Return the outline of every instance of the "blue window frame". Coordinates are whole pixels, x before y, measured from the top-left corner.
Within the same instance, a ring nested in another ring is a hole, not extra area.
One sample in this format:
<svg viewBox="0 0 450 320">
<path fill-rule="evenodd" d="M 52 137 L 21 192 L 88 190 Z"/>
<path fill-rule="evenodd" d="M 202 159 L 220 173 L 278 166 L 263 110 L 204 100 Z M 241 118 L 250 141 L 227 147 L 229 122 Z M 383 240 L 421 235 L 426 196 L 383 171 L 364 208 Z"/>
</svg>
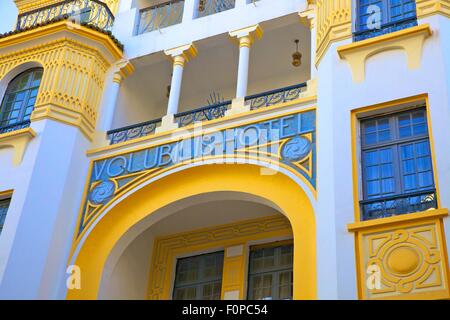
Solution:
<svg viewBox="0 0 450 320">
<path fill-rule="evenodd" d="M 224 251 L 178 259 L 177 263 L 173 296 L 173 300 L 220 300 L 221 294 L 223 267 Z"/>
<path fill-rule="evenodd" d="M 417 25 L 416 10 L 416 5 L 415 0 L 357 0 L 357 8 L 356 31 L 354 34 L 354 40 L 358 41 L 384 34 L 396 31 Z"/>
<path fill-rule="evenodd" d="M 414 212 L 423 211 L 437 207 L 436 196 L 426 114 L 426 109 L 422 107 L 414 110 L 381 117 L 362 120 L 361 124 L 363 195 L 361 203 L 362 219 L 367 220 Z"/>
<path fill-rule="evenodd" d="M 10 204 L 11 199 L 9 197 L 8 199 L 4 199 L 0 200 L 0 232 L 1 234 L 5 221 L 6 217 Z"/>
<path fill-rule="evenodd" d="M 34 108 L 43 72 L 43 68 L 34 68 L 26 71 L 14 78 L 9 84 L 2 102 L 0 106 L 0 133 L 3 133 L 23 128 L 29 126 L 31 114 Z"/>
</svg>

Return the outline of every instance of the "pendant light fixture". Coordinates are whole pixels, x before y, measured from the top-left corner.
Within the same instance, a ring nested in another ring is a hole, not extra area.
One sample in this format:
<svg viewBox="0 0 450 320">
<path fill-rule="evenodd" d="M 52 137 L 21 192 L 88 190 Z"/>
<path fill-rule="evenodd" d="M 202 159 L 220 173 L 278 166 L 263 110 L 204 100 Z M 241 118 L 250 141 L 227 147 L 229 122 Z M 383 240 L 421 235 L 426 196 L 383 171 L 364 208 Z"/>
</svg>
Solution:
<svg viewBox="0 0 450 320">
<path fill-rule="evenodd" d="M 295 40 L 296 46 L 296 53 L 295 51 L 292 55 L 292 64 L 294 67 L 298 67 L 302 65 L 301 64 L 302 55 L 299 51 L 298 44 L 299 46 L 299 40 L 297 39 Z"/>
</svg>

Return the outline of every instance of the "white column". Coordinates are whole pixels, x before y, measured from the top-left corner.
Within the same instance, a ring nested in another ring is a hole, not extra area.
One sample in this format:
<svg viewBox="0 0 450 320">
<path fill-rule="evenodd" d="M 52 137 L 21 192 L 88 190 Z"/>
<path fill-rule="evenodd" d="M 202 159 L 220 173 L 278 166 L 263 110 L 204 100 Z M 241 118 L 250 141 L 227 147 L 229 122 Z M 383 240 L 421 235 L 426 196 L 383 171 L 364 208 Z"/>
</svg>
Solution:
<svg viewBox="0 0 450 320">
<path fill-rule="evenodd" d="M 183 13 L 182 22 L 185 23 L 194 19 L 196 8 L 198 8 L 198 1 L 200 0 L 192 0 L 190 1 L 185 1 L 184 4 Z"/>
<path fill-rule="evenodd" d="M 250 52 L 251 40 L 249 36 L 244 36 L 239 39 L 239 56 L 238 77 L 237 82 L 236 99 L 243 98 L 247 95 L 248 79 L 249 66 Z"/>
<path fill-rule="evenodd" d="M 246 6 L 247 4 L 247 0 L 236 0 L 235 3 L 235 8 L 241 8 Z"/>
<path fill-rule="evenodd" d="M 127 60 L 122 60 L 115 64 L 108 77 L 108 81 L 102 97 L 100 108 L 99 116 L 97 121 L 96 130 L 93 143 L 94 145 L 99 147 L 109 143 L 106 134 L 107 131 L 113 129 L 113 121 L 116 109 L 121 82 L 134 72 L 134 66 Z"/>
<path fill-rule="evenodd" d="M 310 29 L 311 38 L 310 36 L 311 46 L 310 79 L 315 79 L 317 75 L 317 69 L 315 64 L 316 50 L 316 34 L 317 30 L 316 25 L 316 9 L 314 4 L 309 4 L 307 10 L 303 11 L 299 13 L 300 20 L 302 24 Z"/>
<path fill-rule="evenodd" d="M 175 115 L 178 111 L 181 89 L 182 79 L 185 61 L 184 55 L 179 55 L 173 58 L 173 72 L 172 76 L 170 93 L 169 98 L 167 111 L 167 115 Z"/>
<path fill-rule="evenodd" d="M 161 125 L 156 129 L 156 133 L 165 132 L 178 128 L 178 125 L 175 121 L 174 116 L 178 111 L 181 92 L 182 79 L 185 63 L 197 55 L 197 50 L 193 43 L 181 46 L 173 49 L 165 50 L 165 54 L 170 57 L 173 64 L 173 68 L 170 92 L 166 116 L 162 117 Z"/>
<path fill-rule="evenodd" d="M 131 10 L 132 6 L 132 0 L 121 0 L 119 4 L 118 13 L 121 13 L 126 11 Z"/>
<path fill-rule="evenodd" d="M 107 131 L 113 129 L 112 126 L 120 88 L 120 85 L 122 78 L 120 75 L 114 74 L 113 79 L 109 84 L 107 89 L 105 91 L 104 99 L 102 109 L 102 113 L 100 118 L 98 127 L 99 131 Z"/>
<path fill-rule="evenodd" d="M 245 106 L 245 98 L 247 94 L 250 57 L 250 49 L 255 37 L 259 39 L 262 37 L 262 30 L 259 25 L 256 25 L 230 32 L 229 35 L 236 40 L 239 45 L 239 60 L 236 93 L 235 99 L 233 99 L 231 109 L 227 110 L 227 115 L 231 115 L 245 112 L 250 110 L 249 106 Z"/>
</svg>

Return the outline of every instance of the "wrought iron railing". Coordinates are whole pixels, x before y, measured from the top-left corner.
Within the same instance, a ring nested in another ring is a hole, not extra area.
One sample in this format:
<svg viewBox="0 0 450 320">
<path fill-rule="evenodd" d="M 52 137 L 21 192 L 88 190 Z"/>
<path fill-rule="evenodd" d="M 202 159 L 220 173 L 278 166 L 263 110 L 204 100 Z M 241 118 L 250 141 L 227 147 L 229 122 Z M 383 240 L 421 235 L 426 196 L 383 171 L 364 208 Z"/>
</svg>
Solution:
<svg viewBox="0 0 450 320">
<path fill-rule="evenodd" d="M 404 29 L 415 26 L 417 26 L 417 19 L 415 16 L 410 18 L 388 23 L 383 25 L 379 28 L 365 30 L 354 32 L 353 37 L 355 41 L 360 41 L 381 35 L 386 34 Z"/>
<path fill-rule="evenodd" d="M 27 128 L 30 126 L 30 120 L 26 120 L 28 121 L 24 121 L 16 123 L 6 126 L 0 127 L 0 134 L 6 133 L 22 129 Z"/>
<path fill-rule="evenodd" d="M 137 34 L 140 34 L 164 28 L 173 25 L 181 23 L 184 9 L 184 0 L 173 0 L 153 6 L 140 10 L 140 16 Z"/>
<path fill-rule="evenodd" d="M 246 101 L 250 106 L 251 110 L 257 109 L 270 106 L 281 103 L 294 100 L 300 98 L 301 93 L 305 91 L 307 87 L 307 83 L 300 83 L 302 84 L 295 85 L 266 92 L 246 97 Z"/>
<path fill-rule="evenodd" d="M 303 91 L 308 87 L 306 83 L 296 85 L 282 88 L 247 97 L 246 102 L 250 104 L 252 110 L 253 110 L 293 100 L 298 99 Z M 231 106 L 230 100 L 177 114 L 174 117 L 179 126 L 182 127 L 198 122 L 208 121 L 224 117 L 226 112 Z M 111 144 L 116 144 L 156 133 L 156 129 L 161 122 L 161 119 L 154 120 L 108 131 L 107 134 Z"/>
<path fill-rule="evenodd" d="M 235 0 L 199 0 L 198 3 L 197 13 L 197 17 L 203 17 L 214 14 L 231 9 L 235 8 Z"/>
<path fill-rule="evenodd" d="M 16 30 L 20 30 L 33 27 L 54 20 L 67 17 L 77 23 L 91 25 L 106 31 L 111 30 L 114 20 L 114 16 L 107 5 L 101 1 L 97 0 L 66 0 L 47 6 L 20 14 L 17 21 Z"/>
<path fill-rule="evenodd" d="M 144 122 L 129 126 L 108 131 L 107 134 L 111 145 L 131 140 L 152 134 L 154 134 L 156 129 L 161 122 L 161 119 L 157 119 L 145 122 Z"/>
<path fill-rule="evenodd" d="M 224 117 L 226 111 L 231 105 L 231 101 L 226 101 L 217 104 L 200 108 L 190 111 L 179 113 L 175 116 L 175 121 L 179 124 L 180 128 L 196 122 L 208 121 L 219 118 Z"/>
<path fill-rule="evenodd" d="M 388 217 L 410 213 L 425 211 L 429 209 L 437 209 L 437 198 L 435 188 L 423 191 L 388 197 L 381 198 L 370 200 L 365 200 L 360 202 L 362 215 L 362 220 L 369 220 Z"/>
</svg>

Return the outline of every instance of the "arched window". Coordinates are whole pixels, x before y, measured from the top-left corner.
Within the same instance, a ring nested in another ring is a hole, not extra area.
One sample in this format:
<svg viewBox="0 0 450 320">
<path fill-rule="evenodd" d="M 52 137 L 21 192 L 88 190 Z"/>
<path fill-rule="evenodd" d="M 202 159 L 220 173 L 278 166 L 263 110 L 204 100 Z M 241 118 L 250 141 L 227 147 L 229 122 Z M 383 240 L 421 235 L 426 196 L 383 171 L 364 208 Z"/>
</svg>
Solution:
<svg viewBox="0 0 450 320">
<path fill-rule="evenodd" d="M 43 72 L 43 68 L 33 68 L 22 73 L 13 79 L 9 84 L 0 107 L 0 132 L 5 132 L 22 128 L 28 126 L 30 117 L 34 107 L 40 84 Z"/>
</svg>

